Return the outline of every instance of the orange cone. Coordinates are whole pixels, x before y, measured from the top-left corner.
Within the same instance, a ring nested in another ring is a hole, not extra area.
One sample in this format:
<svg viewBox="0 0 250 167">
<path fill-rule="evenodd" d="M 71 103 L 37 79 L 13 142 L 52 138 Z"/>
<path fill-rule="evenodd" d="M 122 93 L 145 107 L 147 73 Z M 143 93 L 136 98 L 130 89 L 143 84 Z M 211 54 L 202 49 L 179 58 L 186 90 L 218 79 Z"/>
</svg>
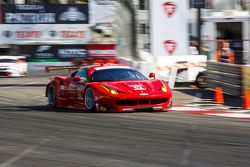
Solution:
<svg viewBox="0 0 250 167">
<path fill-rule="evenodd" d="M 244 100 L 244 105 L 243 103 L 244 107 L 243 105 L 244 109 L 250 109 L 250 91 L 246 91 L 245 93 Z"/>
<path fill-rule="evenodd" d="M 218 87 L 216 87 L 215 90 L 215 95 L 214 99 L 215 103 L 222 104 L 224 104 L 224 98 L 222 88 Z"/>
</svg>

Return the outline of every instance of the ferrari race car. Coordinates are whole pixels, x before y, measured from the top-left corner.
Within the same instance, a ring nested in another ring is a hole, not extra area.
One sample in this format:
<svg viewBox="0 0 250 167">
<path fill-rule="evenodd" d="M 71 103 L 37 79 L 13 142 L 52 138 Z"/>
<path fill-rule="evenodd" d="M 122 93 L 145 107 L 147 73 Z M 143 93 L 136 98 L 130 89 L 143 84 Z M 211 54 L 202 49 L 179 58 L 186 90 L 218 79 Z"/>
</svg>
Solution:
<svg viewBox="0 0 250 167">
<path fill-rule="evenodd" d="M 0 76 L 3 77 L 3 76 L 8 77 L 14 77 L 25 76 L 27 72 L 27 68 L 28 66 L 26 61 L 22 59 L 26 58 L 25 57 L 19 56 L 0 56 Z"/>
<path fill-rule="evenodd" d="M 48 97 L 48 106 L 52 107 L 63 108 L 86 109 L 90 111 L 111 112 L 130 112 L 144 109 L 148 109 L 166 111 L 172 106 L 172 92 L 167 83 L 163 80 L 155 79 L 155 74 L 150 72 L 149 79 L 139 72 L 131 67 L 123 65 L 102 65 L 95 65 L 82 67 L 72 72 L 67 76 L 55 76 L 51 77 L 46 89 L 46 97 Z M 62 67 L 62 69 L 71 69 L 74 67 Z M 46 71 L 50 71 L 48 67 Z M 60 68 L 54 68 L 58 70 Z M 53 70 L 52 66 L 51 70 Z"/>
</svg>

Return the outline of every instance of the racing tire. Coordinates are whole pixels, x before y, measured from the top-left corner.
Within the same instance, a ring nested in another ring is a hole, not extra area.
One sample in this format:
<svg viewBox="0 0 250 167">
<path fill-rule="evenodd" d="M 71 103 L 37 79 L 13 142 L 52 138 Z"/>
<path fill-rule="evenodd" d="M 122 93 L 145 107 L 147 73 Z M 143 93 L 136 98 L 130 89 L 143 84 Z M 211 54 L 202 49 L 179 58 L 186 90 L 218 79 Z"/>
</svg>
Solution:
<svg viewBox="0 0 250 167">
<path fill-rule="evenodd" d="M 95 104 L 94 95 L 93 91 L 91 87 L 88 87 L 85 92 L 84 97 L 84 102 L 85 106 L 88 111 L 95 111 Z"/>
<path fill-rule="evenodd" d="M 56 91 L 54 86 L 53 85 L 49 85 L 48 90 L 47 88 L 48 93 L 47 91 L 48 101 L 48 107 L 53 108 L 57 107 L 56 106 Z"/>
<path fill-rule="evenodd" d="M 197 87 L 203 89 L 203 88 L 207 88 L 208 87 L 207 85 L 206 78 L 206 74 L 204 72 L 200 72 L 202 73 L 199 73 L 196 79 L 195 84 Z"/>
</svg>

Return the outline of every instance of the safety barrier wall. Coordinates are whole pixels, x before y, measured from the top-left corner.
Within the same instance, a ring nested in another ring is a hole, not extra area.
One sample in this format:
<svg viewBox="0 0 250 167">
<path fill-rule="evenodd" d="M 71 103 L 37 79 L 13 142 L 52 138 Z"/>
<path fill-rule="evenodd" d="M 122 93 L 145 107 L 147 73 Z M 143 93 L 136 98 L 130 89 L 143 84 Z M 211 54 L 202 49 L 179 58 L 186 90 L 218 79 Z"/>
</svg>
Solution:
<svg viewBox="0 0 250 167">
<path fill-rule="evenodd" d="M 231 64 L 218 62 L 212 61 L 208 61 L 207 64 L 206 79 L 208 86 L 209 87 L 214 89 L 217 88 L 222 88 L 223 92 L 231 95 L 238 96 L 244 96 L 243 85 L 243 65 Z"/>
</svg>

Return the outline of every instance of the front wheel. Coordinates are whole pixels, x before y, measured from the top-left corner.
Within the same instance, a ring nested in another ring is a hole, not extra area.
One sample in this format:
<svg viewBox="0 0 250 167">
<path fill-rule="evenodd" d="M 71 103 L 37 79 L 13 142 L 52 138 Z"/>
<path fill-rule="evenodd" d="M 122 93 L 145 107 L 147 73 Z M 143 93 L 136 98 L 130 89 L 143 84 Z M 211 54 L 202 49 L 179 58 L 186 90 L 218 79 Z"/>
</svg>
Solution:
<svg viewBox="0 0 250 167">
<path fill-rule="evenodd" d="M 47 91 L 48 95 L 48 106 L 52 108 L 56 107 L 56 91 L 53 85 L 50 85 L 48 88 L 48 93 Z"/>
<path fill-rule="evenodd" d="M 93 111 L 95 110 L 95 105 L 94 94 L 92 88 L 88 87 L 85 92 L 84 99 L 84 101 L 85 107 L 88 109 L 86 110 Z"/>
</svg>

